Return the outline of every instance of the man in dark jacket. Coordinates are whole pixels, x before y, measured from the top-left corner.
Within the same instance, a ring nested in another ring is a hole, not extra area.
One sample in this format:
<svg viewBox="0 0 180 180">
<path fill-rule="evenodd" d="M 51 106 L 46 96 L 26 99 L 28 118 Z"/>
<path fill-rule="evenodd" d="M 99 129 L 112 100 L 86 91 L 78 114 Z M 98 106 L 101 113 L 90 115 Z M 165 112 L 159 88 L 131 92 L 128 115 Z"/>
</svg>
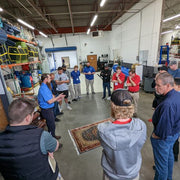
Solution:
<svg viewBox="0 0 180 180">
<path fill-rule="evenodd" d="M 54 79 L 55 79 L 55 77 L 54 73 L 52 73 L 50 74 L 51 80 L 51 87 L 52 93 L 55 97 L 58 96 L 58 93 L 56 89 L 57 87 L 57 85 Z M 60 103 L 56 102 L 54 104 L 54 110 L 53 108 L 54 111 L 55 121 L 58 122 L 60 121 L 60 119 L 56 117 L 59 115 L 62 115 L 63 113 L 64 112 L 60 112 L 58 106 L 58 104 Z"/>
<path fill-rule="evenodd" d="M 176 141 L 179 137 L 180 127 L 180 110 L 179 112 L 180 103 L 179 98 L 180 100 L 180 94 L 173 89 L 174 85 L 174 79 L 169 73 L 165 72 L 166 73 L 160 73 L 156 78 L 156 84 L 155 88 L 157 93 L 165 96 L 165 98 L 157 107 L 154 112 L 152 120 L 154 128 L 151 138 L 151 143 L 152 145 L 155 162 L 156 170 L 154 180 L 159 180 L 163 179 L 172 180 L 173 168 L 174 163 L 173 146 Z"/>
<path fill-rule="evenodd" d="M 109 69 L 108 65 L 105 65 L 104 69 L 105 70 L 101 71 L 100 75 L 103 79 L 103 95 L 102 99 L 105 99 L 106 97 L 106 87 L 108 90 L 108 94 L 109 98 L 111 95 L 110 86 L 111 72 Z"/>
<path fill-rule="evenodd" d="M 30 125 L 33 118 L 34 106 L 33 102 L 29 100 L 24 98 L 20 98 L 13 101 L 10 106 L 8 116 L 9 114 L 9 124 L 4 132 L 0 133 L 0 172 L 5 180 L 28 180 L 26 179 L 35 180 L 57 180 L 59 171 L 57 165 L 56 165 L 54 174 L 51 168 L 48 161 L 48 155 L 52 155 L 52 153 L 59 149 L 59 142 L 47 132 L 40 128 Z"/>
</svg>

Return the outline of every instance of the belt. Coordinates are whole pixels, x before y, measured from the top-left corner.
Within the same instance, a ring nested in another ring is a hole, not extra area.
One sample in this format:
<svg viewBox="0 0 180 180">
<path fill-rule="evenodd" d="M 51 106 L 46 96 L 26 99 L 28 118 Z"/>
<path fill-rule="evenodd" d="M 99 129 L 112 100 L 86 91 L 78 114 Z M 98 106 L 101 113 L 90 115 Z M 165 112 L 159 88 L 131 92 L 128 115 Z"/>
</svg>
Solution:
<svg viewBox="0 0 180 180">
<path fill-rule="evenodd" d="M 46 108 L 48 109 L 41 108 L 41 110 L 49 110 L 53 109 L 53 107 L 51 108 Z"/>
<path fill-rule="evenodd" d="M 138 93 L 139 91 L 134 92 L 128 91 L 131 93 Z"/>
</svg>

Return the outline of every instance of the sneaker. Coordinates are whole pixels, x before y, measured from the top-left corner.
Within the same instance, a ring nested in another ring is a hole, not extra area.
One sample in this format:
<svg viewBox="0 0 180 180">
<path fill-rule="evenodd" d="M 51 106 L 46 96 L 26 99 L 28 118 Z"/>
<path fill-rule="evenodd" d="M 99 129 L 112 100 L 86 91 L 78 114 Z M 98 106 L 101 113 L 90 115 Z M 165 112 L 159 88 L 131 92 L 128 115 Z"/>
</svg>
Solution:
<svg viewBox="0 0 180 180">
<path fill-rule="evenodd" d="M 92 92 L 92 94 L 97 94 L 94 92 Z"/>
<path fill-rule="evenodd" d="M 89 95 L 88 91 L 87 94 L 88 95 Z"/>
<path fill-rule="evenodd" d="M 111 96 L 110 95 L 107 99 L 107 100 L 111 100 Z"/>
<path fill-rule="evenodd" d="M 105 97 L 102 97 L 102 99 L 105 99 Z"/>
<path fill-rule="evenodd" d="M 77 99 L 73 99 L 72 101 L 75 102 L 73 101 L 77 101 Z"/>
<path fill-rule="evenodd" d="M 65 114 L 63 112 L 62 110 L 61 112 L 57 113 L 56 116 Z"/>
<path fill-rule="evenodd" d="M 68 111 L 69 110 L 71 110 L 73 109 L 69 106 L 67 106 Z"/>
<path fill-rule="evenodd" d="M 55 118 L 56 123 L 57 122 L 58 122 L 62 121 L 58 118 Z"/>
</svg>

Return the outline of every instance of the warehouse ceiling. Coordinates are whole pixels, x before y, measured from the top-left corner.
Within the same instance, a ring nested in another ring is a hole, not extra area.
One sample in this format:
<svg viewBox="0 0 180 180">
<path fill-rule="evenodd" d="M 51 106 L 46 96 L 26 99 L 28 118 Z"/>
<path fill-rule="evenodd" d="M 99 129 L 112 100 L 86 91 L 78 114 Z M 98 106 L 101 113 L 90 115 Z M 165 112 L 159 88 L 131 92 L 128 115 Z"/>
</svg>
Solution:
<svg viewBox="0 0 180 180">
<path fill-rule="evenodd" d="M 164 19 L 174 16 L 178 14 L 180 14 L 180 0 L 165 0 L 164 3 L 164 16 L 163 20 Z M 180 17 L 178 18 L 176 18 L 172 20 L 165 22 L 163 22 L 162 28 L 162 32 L 163 31 L 171 30 L 176 29 L 174 28 L 178 25 L 180 25 Z"/>
<path fill-rule="evenodd" d="M 17 17 L 32 25 L 38 30 L 44 32 L 46 34 L 55 34 L 59 33 L 62 34 L 67 33 L 71 33 L 86 32 L 89 27 L 92 20 L 95 14 L 99 14 L 97 20 L 91 29 L 92 30 L 102 30 L 106 31 L 111 30 L 112 24 L 124 14 L 130 17 L 132 15 L 138 12 L 147 5 L 155 0 L 106 0 L 105 6 L 100 7 L 101 0 L 0 0 L 0 5 L 4 10 L 1 16 L 10 20 L 17 22 Z M 179 14 L 180 10 L 180 0 L 164 0 L 164 19 L 170 17 L 174 15 Z M 168 30 L 173 28 L 180 23 L 180 18 L 175 19 L 164 23 L 163 22 L 162 31 Z M 38 35 L 38 31 L 34 32 Z"/>
<path fill-rule="evenodd" d="M 47 34 L 65 33 L 69 33 L 86 32 L 89 27 L 92 20 L 95 14 L 99 14 L 97 20 L 92 28 L 92 29 L 97 30 L 111 30 L 111 25 L 120 17 L 125 13 L 134 13 L 140 9 L 130 11 L 131 8 L 141 0 L 107 0 L 104 6 L 100 7 L 101 0 L 0 0 L 0 5 L 4 10 L 2 16 L 8 19 L 14 19 L 19 18 L 34 26 L 37 29 Z"/>
</svg>

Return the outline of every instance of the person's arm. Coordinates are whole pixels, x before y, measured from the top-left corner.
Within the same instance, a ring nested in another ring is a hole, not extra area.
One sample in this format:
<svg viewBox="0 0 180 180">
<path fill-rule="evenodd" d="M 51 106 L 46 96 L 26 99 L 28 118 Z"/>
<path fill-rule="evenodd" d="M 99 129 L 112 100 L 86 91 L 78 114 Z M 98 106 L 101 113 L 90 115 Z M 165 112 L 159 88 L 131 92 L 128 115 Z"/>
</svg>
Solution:
<svg viewBox="0 0 180 180">
<path fill-rule="evenodd" d="M 57 101 L 61 101 L 65 96 L 62 94 L 58 95 L 57 97 L 53 96 L 53 98 L 47 101 L 49 105 L 50 104 L 51 104 Z"/>
<path fill-rule="evenodd" d="M 117 76 L 116 78 L 116 73 L 114 73 L 112 79 L 113 84 L 114 83 L 118 83 Z"/>
<path fill-rule="evenodd" d="M 169 133 L 170 135 L 169 131 L 171 131 L 172 127 L 173 123 L 174 124 L 173 120 L 175 119 L 175 115 L 174 111 L 170 105 L 168 104 L 162 104 L 164 105 L 160 105 L 153 116 L 153 123 L 156 122 L 156 127 L 154 131 L 154 135 L 158 138 L 165 139 L 168 135 Z"/>
<path fill-rule="evenodd" d="M 52 153 L 58 150 L 59 146 L 59 142 L 48 132 L 47 131 L 43 131 L 40 139 L 40 148 L 42 153 L 45 154 Z"/>
<path fill-rule="evenodd" d="M 134 79 L 134 81 L 132 81 L 133 83 L 132 82 L 133 86 L 136 86 L 140 84 L 140 76 L 136 75 L 136 78 Z M 132 80 L 132 79 L 131 80 Z"/>
<path fill-rule="evenodd" d="M 130 86 L 132 86 L 132 85 L 129 80 L 129 76 L 127 79 L 127 83 L 125 84 L 129 87 Z"/>
<path fill-rule="evenodd" d="M 100 76 L 103 77 L 104 75 L 103 71 L 101 71 Z"/>
<path fill-rule="evenodd" d="M 95 70 L 96 69 L 92 68 L 92 73 L 90 73 L 94 75 L 95 74 Z"/>
<path fill-rule="evenodd" d="M 129 80 L 132 85 L 132 86 L 136 86 L 136 83 L 131 79 L 131 75 L 129 78 Z"/>
</svg>

